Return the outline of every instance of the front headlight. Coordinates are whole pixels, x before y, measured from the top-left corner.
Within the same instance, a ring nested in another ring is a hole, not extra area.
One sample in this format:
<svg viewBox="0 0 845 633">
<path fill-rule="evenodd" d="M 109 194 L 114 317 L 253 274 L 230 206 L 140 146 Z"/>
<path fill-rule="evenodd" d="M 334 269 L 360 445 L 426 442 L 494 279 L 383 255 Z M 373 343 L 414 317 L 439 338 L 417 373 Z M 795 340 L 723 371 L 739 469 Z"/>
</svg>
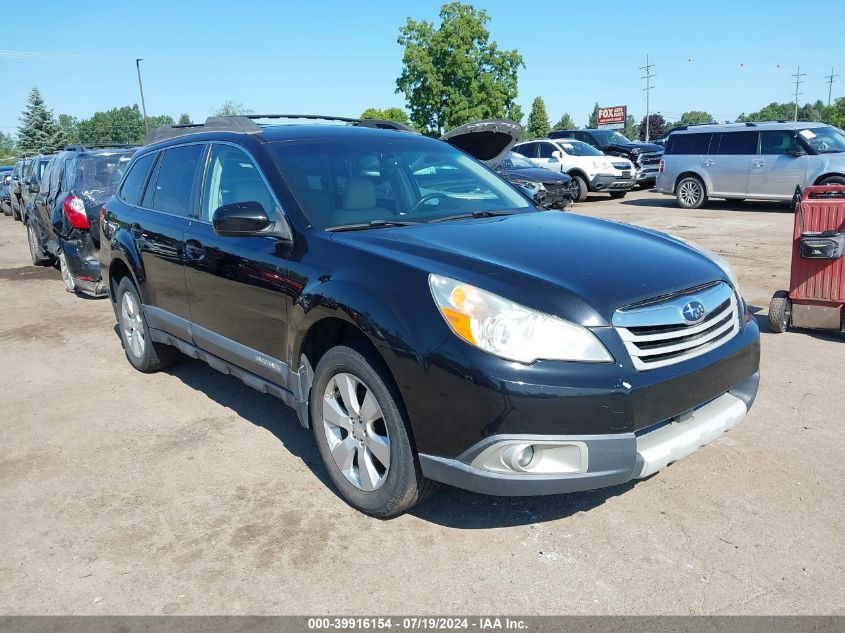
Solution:
<svg viewBox="0 0 845 633">
<path fill-rule="evenodd" d="M 454 333 L 463 340 L 489 353 L 505 359 L 526 363 L 531 363 L 539 359 L 593 362 L 613 362 L 613 358 L 594 334 L 587 329 L 556 317 L 544 314 L 468 284 L 443 276 L 430 274 L 429 283 L 433 298 L 442 315 Z"/>
<path fill-rule="evenodd" d="M 611 168 L 610 163 L 603 161 L 594 161 L 593 164 L 596 169 L 609 169 Z"/>
</svg>

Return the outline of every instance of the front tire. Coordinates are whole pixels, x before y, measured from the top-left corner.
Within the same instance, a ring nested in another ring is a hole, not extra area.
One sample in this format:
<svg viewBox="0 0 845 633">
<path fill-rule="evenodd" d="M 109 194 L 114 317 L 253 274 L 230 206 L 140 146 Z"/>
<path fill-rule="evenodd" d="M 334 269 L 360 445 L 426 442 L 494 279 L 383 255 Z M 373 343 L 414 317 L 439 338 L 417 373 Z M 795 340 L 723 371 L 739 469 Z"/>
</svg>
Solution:
<svg viewBox="0 0 845 633">
<path fill-rule="evenodd" d="M 830 176 L 826 178 L 819 182 L 819 185 L 845 185 L 845 177 L 841 176 Z"/>
<path fill-rule="evenodd" d="M 162 370 L 176 362 L 179 352 L 171 346 L 155 342 L 151 339 L 148 327 L 143 313 L 142 304 L 136 289 L 129 277 L 124 277 L 119 284 L 117 294 L 117 308 L 116 313 L 122 342 L 127 359 L 134 368 L 145 373 L 152 373 Z"/>
<path fill-rule="evenodd" d="M 337 346 L 328 351 L 320 360 L 315 371 L 310 398 L 311 423 L 318 450 L 334 486 L 345 501 L 362 512 L 380 518 L 389 518 L 405 512 L 429 495 L 435 484 L 423 476 L 409 435 L 407 423 L 387 369 L 374 353 L 363 347 Z"/>
<path fill-rule="evenodd" d="M 774 333 L 782 333 L 786 332 L 791 323 L 792 305 L 788 292 L 783 290 L 778 290 L 770 301 L 768 319 L 770 330 Z"/>
<path fill-rule="evenodd" d="M 679 181 L 676 188 L 676 197 L 680 206 L 686 209 L 697 209 L 704 205 L 707 199 L 706 192 L 703 182 L 698 177 L 692 176 L 688 176 Z"/>
<path fill-rule="evenodd" d="M 576 202 L 581 202 L 585 201 L 589 192 L 588 184 L 581 175 L 571 174 L 572 179 L 573 201 Z"/>
</svg>

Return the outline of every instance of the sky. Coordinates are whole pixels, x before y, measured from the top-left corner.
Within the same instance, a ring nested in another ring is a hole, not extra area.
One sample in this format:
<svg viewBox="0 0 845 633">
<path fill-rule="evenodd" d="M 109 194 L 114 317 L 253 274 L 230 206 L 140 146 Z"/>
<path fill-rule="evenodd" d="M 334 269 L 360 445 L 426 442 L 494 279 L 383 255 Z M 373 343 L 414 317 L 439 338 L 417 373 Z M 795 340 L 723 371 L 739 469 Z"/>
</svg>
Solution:
<svg viewBox="0 0 845 633">
<path fill-rule="evenodd" d="M 406 19 L 437 21 L 441 1 L 375 2 L 341 0 L 220 2 L 142 0 L 137 2 L 42 0 L 33 18 L 0 27 L 0 131 L 15 133 L 31 86 L 38 86 L 53 113 L 84 118 L 96 111 L 140 102 L 134 59 L 140 58 L 148 115 L 189 113 L 194 121 L 201 121 L 226 100 L 237 101 L 259 113 L 293 112 L 356 116 L 369 107 L 405 106 L 403 95 L 395 93 L 395 82 L 401 71 L 402 49 L 395 40 Z M 542 96 L 553 124 L 565 111 L 583 126 L 596 101 L 603 106 L 624 105 L 638 120 L 646 113 L 641 69 L 648 55 L 654 69 L 651 109 L 674 121 L 686 110 L 706 110 L 722 121 L 756 110 L 773 101 L 786 102 L 794 99 L 794 72 L 803 72 L 800 103 L 828 98 L 827 74 L 843 74 L 833 85 L 834 98 L 845 95 L 845 41 L 841 29 L 842 0 L 765 1 L 749 0 L 695 2 L 599 2 L 487 0 L 470 3 L 489 12 L 491 38 L 502 48 L 519 50 L 527 66 L 519 74 L 519 101 L 527 117 L 533 97 Z"/>
</svg>

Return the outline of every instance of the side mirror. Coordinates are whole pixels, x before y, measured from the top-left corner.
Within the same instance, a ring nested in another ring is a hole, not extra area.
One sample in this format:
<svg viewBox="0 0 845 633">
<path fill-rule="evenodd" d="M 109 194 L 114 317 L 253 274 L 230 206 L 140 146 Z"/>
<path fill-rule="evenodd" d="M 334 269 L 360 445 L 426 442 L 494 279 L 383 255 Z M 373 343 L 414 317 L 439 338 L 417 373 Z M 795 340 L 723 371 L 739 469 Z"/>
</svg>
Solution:
<svg viewBox="0 0 845 633">
<path fill-rule="evenodd" d="M 256 201 L 248 201 L 244 202 L 228 204 L 217 208 L 212 215 L 212 223 L 215 233 L 222 236 L 251 236 L 266 230 L 273 225 L 261 204 Z"/>
<path fill-rule="evenodd" d="M 39 183 L 35 182 L 34 180 L 30 180 L 28 183 L 28 191 L 31 193 L 38 193 L 39 191 Z"/>
</svg>

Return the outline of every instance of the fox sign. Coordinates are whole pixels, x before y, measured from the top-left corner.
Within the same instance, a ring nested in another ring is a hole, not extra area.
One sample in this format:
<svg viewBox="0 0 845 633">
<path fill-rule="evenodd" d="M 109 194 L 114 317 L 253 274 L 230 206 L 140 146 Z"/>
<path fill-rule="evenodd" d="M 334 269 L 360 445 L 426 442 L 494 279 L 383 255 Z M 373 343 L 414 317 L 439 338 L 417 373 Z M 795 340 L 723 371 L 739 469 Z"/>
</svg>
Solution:
<svg viewBox="0 0 845 633">
<path fill-rule="evenodd" d="M 602 107 L 598 108 L 597 115 L 597 127 L 618 128 L 624 127 L 627 113 L 627 107 L 623 105 L 622 106 Z"/>
</svg>

